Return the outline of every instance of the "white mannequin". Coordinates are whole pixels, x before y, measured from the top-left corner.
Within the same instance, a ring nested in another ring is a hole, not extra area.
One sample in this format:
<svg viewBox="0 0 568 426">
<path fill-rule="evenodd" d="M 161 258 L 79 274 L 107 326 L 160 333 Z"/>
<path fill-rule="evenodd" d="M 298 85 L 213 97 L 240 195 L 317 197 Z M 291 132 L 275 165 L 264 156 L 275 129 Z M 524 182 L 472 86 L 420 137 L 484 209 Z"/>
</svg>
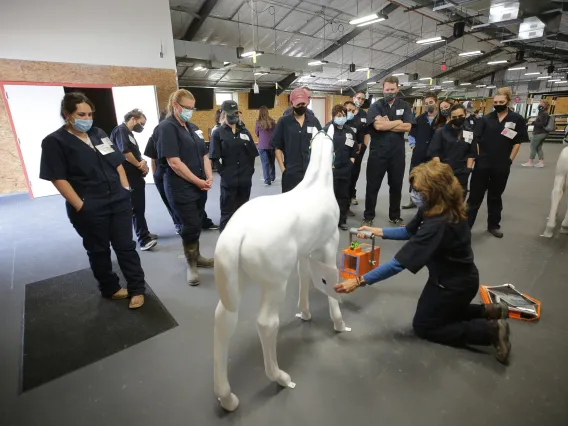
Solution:
<svg viewBox="0 0 568 426">
<path fill-rule="evenodd" d="M 333 160 L 333 126 L 330 126 L 328 135 L 320 131 L 312 141 L 310 162 L 303 181 L 293 190 L 283 194 L 256 198 L 243 205 L 233 216 L 218 241 L 215 252 L 215 278 L 220 299 L 215 314 L 214 349 L 214 391 L 224 409 L 232 411 L 238 407 L 238 399 L 231 391 L 227 375 L 228 345 L 236 327 L 240 297 L 245 283 L 251 281 L 259 284 L 262 292 L 260 311 L 257 320 L 257 327 L 262 346 L 266 373 L 269 379 L 283 386 L 295 387 L 289 375 L 280 369 L 277 362 L 276 346 L 279 323 L 279 307 L 284 298 L 288 279 L 297 266 L 300 279 L 299 301 L 300 317 L 306 321 L 311 319 L 308 296 L 310 280 L 309 257 L 335 267 L 339 238 L 338 226 L 339 211 L 333 190 L 332 164 Z M 336 331 L 342 331 L 346 329 L 337 300 L 329 298 L 330 313 Z"/>
<path fill-rule="evenodd" d="M 551 207 L 546 228 L 542 236 L 549 238 L 551 238 L 555 229 L 559 204 L 565 191 L 568 186 L 568 147 L 565 147 L 562 151 L 556 164 L 555 177 L 551 199 Z M 568 234 L 568 210 L 561 226 L 560 233 Z"/>
</svg>

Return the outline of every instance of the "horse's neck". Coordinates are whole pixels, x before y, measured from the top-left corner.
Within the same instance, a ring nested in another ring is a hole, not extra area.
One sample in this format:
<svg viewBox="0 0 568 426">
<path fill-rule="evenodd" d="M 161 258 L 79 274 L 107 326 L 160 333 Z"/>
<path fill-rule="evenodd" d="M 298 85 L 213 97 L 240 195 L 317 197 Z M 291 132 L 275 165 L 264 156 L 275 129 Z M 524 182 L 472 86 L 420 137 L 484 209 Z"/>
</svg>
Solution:
<svg viewBox="0 0 568 426">
<path fill-rule="evenodd" d="M 310 158 L 310 162 L 306 171 L 304 178 L 299 186 L 304 189 L 320 188 L 333 188 L 332 154 L 332 148 L 330 145 L 331 141 L 316 141 L 318 142 L 312 145 L 312 152 Z M 329 155 L 326 151 L 329 150 Z"/>
</svg>

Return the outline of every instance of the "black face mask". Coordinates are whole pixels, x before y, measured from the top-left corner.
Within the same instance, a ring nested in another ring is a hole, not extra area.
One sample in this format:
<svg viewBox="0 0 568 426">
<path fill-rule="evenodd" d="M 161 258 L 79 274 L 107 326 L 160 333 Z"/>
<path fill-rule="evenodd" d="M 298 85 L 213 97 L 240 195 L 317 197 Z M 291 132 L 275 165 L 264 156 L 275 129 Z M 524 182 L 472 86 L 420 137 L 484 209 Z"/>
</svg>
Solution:
<svg viewBox="0 0 568 426">
<path fill-rule="evenodd" d="M 494 108 L 496 112 L 500 113 L 505 111 L 508 107 L 507 105 L 494 105 Z"/>
<path fill-rule="evenodd" d="M 444 110 L 440 110 L 440 114 L 444 117 L 448 117 L 450 114 L 450 110 L 448 109 L 442 109 Z"/>
<path fill-rule="evenodd" d="M 452 124 L 457 127 L 462 127 L 465 122 L 465 117 L 458 117 L 460 118 L 456 118 L 452 119 Z"/>
<path fill-rule="evenodd" d="M 137 123 L 133 128 L 133 131 L 139 133 L 141 133 L 144 129 L 144 128 L 141 124 Z"/>
<path fill-rule="evenodd" d="M 307 106 L 303 106 L 299 107 L 293 107 L 294 113 L 299 116 L 301 116 L 305 114 L 307 109 Z"/>
<path fill-rule="evenodd" d="M 227 114 L 226 117 L 227 123 L 230 125 L 236 124 L 239 120 L 239 116 L 237 115 L 231 115 Z"/>
</svg>

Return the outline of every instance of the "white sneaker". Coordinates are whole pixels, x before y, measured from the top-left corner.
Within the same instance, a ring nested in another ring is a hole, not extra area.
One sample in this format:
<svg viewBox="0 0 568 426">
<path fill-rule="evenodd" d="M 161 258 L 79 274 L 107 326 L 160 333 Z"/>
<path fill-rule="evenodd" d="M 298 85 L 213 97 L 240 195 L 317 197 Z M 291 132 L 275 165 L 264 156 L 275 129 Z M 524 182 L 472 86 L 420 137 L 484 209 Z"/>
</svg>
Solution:
<svg viewBox="0 0 568 426">
<path fill-rule="evenodd" d="M 523 167 L 532 167 L 536 166 L 533 164 L 534 163 L 529 162 L 521 164 Z"/>
<path fill-rule="evenodd" d="M 534 165 L 534 167 L 539 168 L 543 168 L 544 166 L 544 164 L 540 163 L 538 163 Z"/>
</svg>

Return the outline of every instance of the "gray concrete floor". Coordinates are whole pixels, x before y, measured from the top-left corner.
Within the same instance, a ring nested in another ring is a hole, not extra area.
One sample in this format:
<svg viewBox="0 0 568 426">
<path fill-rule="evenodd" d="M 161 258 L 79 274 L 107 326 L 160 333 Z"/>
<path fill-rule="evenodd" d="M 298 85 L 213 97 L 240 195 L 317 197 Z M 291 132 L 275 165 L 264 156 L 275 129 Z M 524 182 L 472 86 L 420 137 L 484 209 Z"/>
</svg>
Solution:
<svg viewBox="0 0 568 426">
<path fill-rule="evenodd" d="M 540 237 L 548 213 L 555 161 L 562 147 L 558 145 L 544 146 L 549 160 L 545 170 L 520 168 L 529 151 L 524 145 L 512 171 L 504 198 L 503 239 L 499 241 L 485 232 L 486 211 L 484 206 L 473 232 L 474 253 L 483 284 L 511 283 L 544 302 L 542 318 L 537 324 L 511 321 L 513 354 L 510 367 L 498 365 L 487 349 L 471 350 L 451 348 L 422 341 L 413 335 L 410 320 L 428 272 L 422 271 L 415 276 L 406 271 L 386 282 L 358 291 L 345 298 L 342 308 L 347 324 L 353 328 L 352 333 L 334 334 L 327 312 L 326 299 L 312 290 L 312 323 L 303 323 L 296 319 L 297 277 L 291 280 L 282 310 L 278 348 L 281 367 L 290 374 L 298 387 L 282 390 L 265 378 L 255 323 L 259 292 L 252 286 L 247 290 L 240 314 L 240 322 L 231 347 L 229 371 L 234 392 L 240 397 L 241 407 L 232 415 L 222 412 L 212 392 L 212 336 L 214 307 L 218 301 L 211 271 L 203 273 L 203 285 L 193 289 L 186 284 L 180 242 L 154 187 L 148 186 L 148 221 L 152 231 L 161 235 L 156 251 L 140 253 L 148 282 L 181 326 L 24 394 L 18 396 L 24 288 L 27 283 L 88 267 L 88 262 L 81 243 L 67 219 L 60 196 L 31 200 L 25 194 L 0 198 L 0 420 L 1 426 L 180 425 L 237 425 L 248 426 L 378 424 L 423 426 L 462 425 L 568 425 L 568 369 L 565 358 L 568 347 L 568 276 L 567 259 L 568 236 L 562 235 L 549 240 Z M 279 185 L 263 188 L 259 166 L 254 178 L 253 197 L 281 192 Z M 388 191 L 386 180 L 379 199 L 377 224 L 387 223 Z M 401 243 L 381 241 L 381 257 L 384 262 L 394 256 Z M 206 207 L 211 217 L 218 221 L 218 180 Z M 212 254 L 217 236 L 216 232 L 204 232 L 202 239 L 205 254 Z M 348 219 L 353 227 L 361 220 L 363 205 L 354 207 L 358 217 Z M 365 178 L 359 180 L 359 195 L 363 198 Z M 342 247 L 347 244 L 347 234 L 342 234 Z M 413 213 L 405 212 L 407 221 Z"/>
</svg>

